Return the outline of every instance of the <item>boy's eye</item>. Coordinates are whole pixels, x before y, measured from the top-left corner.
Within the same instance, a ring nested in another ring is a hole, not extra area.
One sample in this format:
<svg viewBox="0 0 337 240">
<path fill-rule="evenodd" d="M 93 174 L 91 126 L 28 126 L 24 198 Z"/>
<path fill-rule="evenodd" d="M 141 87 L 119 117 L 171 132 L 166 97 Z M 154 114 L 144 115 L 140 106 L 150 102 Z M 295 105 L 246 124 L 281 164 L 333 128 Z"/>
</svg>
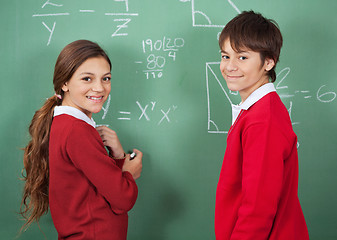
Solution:
<svg viewBox="0 0 337 240">
<path fill-rule="evenodd" d="M 220 56 L 224 59 L 228 59 L 230 58 L 226 55 L 225 55 Z"/>
<path fill-rule="evenodd" d="M 244 56 L 242 56 L 238 59 L 242 60 L 246 60 L 248 58 Z"/>
</svg>

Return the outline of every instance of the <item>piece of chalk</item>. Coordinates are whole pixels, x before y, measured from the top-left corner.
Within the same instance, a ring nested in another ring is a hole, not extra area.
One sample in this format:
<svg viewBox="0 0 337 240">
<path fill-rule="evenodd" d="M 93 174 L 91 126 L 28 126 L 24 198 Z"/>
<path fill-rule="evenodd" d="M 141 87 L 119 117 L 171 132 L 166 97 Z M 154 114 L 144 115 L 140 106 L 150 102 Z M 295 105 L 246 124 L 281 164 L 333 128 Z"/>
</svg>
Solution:
<svg viewBox="0 0 337 240">
<path fill-rule="evenodd" d="M 130 155 L 130 160 L 134 159 L 136 157 L 136 153 L 132 152 Z"/>
</svg>

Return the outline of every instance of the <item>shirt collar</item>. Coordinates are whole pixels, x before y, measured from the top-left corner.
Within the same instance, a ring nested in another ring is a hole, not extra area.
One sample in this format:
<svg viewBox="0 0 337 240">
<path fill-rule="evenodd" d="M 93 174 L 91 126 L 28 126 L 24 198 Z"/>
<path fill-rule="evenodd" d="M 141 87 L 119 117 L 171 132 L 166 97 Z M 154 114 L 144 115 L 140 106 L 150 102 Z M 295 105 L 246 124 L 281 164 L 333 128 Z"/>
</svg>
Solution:
<svg viewBox="0 0 337 240">
<path fill-rule="evenodd" d="M 72 116 L 76 118 L 84 121 L 95 128 L 96 126 L 96 124 L 93 119 L 94 118 L 90 118 L 84 113 L 78 109 L 70 106 L 55 106 L 54 111 L 54 117 L 59 115 L 66 114 Z"/>
<path fill-rule="evenodd" d="M 241 110 L 247 110 L 259 100 L 271 92 L 275 92 L 276 90 L 273 84 L 274 83 L 268 83 L 263 85 L 257 89 L 252 93 L 249 96 L 244 102 L 238 105 L 236 105 L 232 104 L 232 125 L 233 125 L 237 118 Z"/>
</svg>

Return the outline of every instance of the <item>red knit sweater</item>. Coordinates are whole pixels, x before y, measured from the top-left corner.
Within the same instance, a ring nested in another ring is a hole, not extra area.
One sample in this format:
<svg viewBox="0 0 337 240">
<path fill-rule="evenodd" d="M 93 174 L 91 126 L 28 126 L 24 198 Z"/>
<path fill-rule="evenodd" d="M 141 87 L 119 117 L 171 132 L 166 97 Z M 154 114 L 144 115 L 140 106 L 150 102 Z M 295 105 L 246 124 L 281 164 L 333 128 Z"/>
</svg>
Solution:
<svg viewBox="0 0 337 240">
<path fill-rule="evenodd" d="M 120 171 L 124 160 L 117 162 L 109 157 L 101 139 L 95 128 L 83 121 L 68 115 L 64 114 L 54 118 L 51 127 L 49 145 L 49 167 L 50 171 L 49 194 L 49 200 L 51 215 L 56 229 L 59 235 L 58 239 L 84 240 L 122 240 L 126 239 L 127 232 L 128 218 L 127 212 L 132 208 L 136 200 L 138 192 L 135 181 L 130 173 Z"/>
<path fill-rule="evenodd" d="M 309 239 L 307 228 L 298 197 L 298 168 L 297 137 L 293 131 L 288 112 L 275 91 L 266 95 L 247 110 L 242 110 L 238 118 L 229 131 L 227 138 L 227 145 L 216 193 L 215 224 L 216 240 L 305 240 Z"/>
</svg>

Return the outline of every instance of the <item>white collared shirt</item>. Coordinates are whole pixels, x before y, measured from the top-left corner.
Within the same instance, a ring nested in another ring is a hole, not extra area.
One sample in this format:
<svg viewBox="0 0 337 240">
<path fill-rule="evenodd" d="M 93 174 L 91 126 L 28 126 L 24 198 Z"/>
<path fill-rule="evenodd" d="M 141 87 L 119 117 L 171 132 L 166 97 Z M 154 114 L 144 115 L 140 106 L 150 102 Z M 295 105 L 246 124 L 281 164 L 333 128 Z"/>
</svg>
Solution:
<svg viewBox="0 0 337 240">
<path fill-rule="evenodd" d="M 257 89 L 252 93 L 249 96 L 244 102 L 237 105 L 232 104 L 232 125 L 233 125 L 237 118 L 241 110 L 247 110 L 259 100 L 266 95 L 271 92 L 275 92 L 276 90 L 273 84 L 274 83 L 268 83 L 263 85 Z"/>
<path fill-rule="evenodd" d="M 54 111 L 54 117 L 62 114 L 66 114 L 72 116 L 76 118 L 84 121 L 95 128 L 96 127 L 96 123 L 94 122 L 93 118 L 90 118 L 84 113 L 78 109 L 70 106 L 55 106 Z"/>
</svg>

